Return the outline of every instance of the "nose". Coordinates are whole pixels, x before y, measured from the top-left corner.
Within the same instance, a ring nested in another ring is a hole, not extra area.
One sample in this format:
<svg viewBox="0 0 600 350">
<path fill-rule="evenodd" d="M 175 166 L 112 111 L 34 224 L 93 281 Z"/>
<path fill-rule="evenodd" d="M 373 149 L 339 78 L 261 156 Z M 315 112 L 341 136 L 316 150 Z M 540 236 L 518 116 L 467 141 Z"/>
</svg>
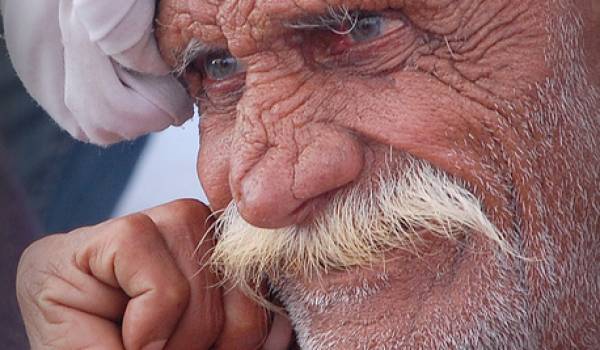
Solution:
<svg viewBox="0 0 600 350">
<path fill-rule="evenodd" d="M 357 179 L 363 167 L 363 147 L 358 139 L 348 131 L 330 124 L 315 123 L 303 126 L 301 130 L 293 130 L 294 126 L 274 128 L 284 130 L 274 137 L 277 141 L 273 143 L 266 141 L 265 127 L 259 127 L 254 137 L 247 137 L 253 132 L 248 132 L 249 126 L 244 127 L 244 136 L 236 137 L 234 144 L 230 170 L 230 186 L 240 214 L 249 223 L 255 226 L 265 228 L 279 228 L 296 224 L 304 220 L 318 198 L 337 189 L 341 188 Z"/>
</svg>

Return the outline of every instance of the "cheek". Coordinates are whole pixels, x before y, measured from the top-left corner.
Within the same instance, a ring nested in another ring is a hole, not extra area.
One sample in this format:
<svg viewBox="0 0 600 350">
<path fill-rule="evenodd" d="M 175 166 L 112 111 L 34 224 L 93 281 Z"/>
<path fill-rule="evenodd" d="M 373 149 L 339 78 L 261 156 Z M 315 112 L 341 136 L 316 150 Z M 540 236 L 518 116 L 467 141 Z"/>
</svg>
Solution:
<svg viewBox="0 0 600 350">
<path fill-rule="evenodd" d="M 198 157 L 197 168 L 198 175 L 213 211 L 225 208 L 228 205 L 232 198 L 229 185 L 229 169 L 230 155 L 231 133 L 232 127 L 227 123 L 214 127 L 202 120 L 201 125 L 201 145 Z"/>
<path fill-rule="evenodd" d="M 511 202 L 510 183 L 511 175 L 508 170 L 502 144 L 509 137 L 501 126 L 499 114 L 484 107 L 480 104 L 463 96 L 439 81 L 422 74 L 405 72 L 377 81 L 368 81 L 353 79 L 346 79 L 345 90 L 348 94 L 342 98 L 344 102 L 333 99 L 331 103 L 346 106 L 346 116 L 338 119 L 340 123 L 363 137 L 381 144 L 393 147 L 396 152 L 408 154 L 428 162 L 467 183 L 483 202 L 485 207 L 499 226 L 510 226 L 511 213 L 507 211 Z"/>
</svg>

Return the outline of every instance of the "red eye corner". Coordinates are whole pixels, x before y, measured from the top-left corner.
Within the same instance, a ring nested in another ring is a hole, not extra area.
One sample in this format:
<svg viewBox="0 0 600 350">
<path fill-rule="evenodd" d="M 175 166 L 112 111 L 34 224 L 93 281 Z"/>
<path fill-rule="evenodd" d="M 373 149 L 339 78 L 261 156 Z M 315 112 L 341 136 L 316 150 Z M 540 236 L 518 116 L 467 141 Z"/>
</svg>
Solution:
<svg viewBox="0 0 600 350">
<path fill-rule="evenodd" d="M 354 47 L 363 43 L 369 43 L 388 35 L 402 28 L 406 25 L 404 20 L 400 18 L 387 16 L 380 14 L 369 14 L 359 16 L 350 23 L 346 24 L 341 28 L 332 31 L 333 37 L 329 44 L 329 54 L 334 55 L 340 54 Z"/>
</svg>

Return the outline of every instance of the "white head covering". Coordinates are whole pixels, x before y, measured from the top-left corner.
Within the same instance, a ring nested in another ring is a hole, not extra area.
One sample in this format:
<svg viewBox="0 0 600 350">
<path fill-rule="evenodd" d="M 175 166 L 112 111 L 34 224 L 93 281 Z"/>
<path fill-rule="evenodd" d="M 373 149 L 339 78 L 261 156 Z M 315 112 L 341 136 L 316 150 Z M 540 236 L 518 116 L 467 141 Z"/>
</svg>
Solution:
<svg viewBox="0 0 600 350">
<path fill-rule="evenodd" d="M 14 67 L 29 92 L 54 119 L 75 138 L 103 145 L 131 139 L 150 132 L 161 130 L 171 125 L 178 125 L 193 116 L 193 102 L 181 84 L 169 73 L 169 69 L 160 56 L 153 33 L 153 25 L 156 3 L 150 0 L 0 0 L 7 45 Z"/>
</svg>

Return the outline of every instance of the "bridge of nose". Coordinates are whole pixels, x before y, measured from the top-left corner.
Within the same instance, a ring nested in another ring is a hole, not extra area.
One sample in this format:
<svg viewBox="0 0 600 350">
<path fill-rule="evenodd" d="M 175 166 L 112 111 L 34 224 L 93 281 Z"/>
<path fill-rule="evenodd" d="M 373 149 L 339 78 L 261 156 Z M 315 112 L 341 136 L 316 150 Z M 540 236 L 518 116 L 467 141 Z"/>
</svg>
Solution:
<svg viewBox="0 0 600 350">
<path fill-rule="evenodd" d="M 230 164 L 230 186 L 241 215 L 250 223 L 256 226 L 273 228 L 291 225 L 302 219 L 297 210 L 304 204 L 323 194 L 330 192 L 351 182 L 359 176 L 363 166 L 363 153 L 361 144 L 351 132 L 332 121 L 331 117 L 319 117 L 314 106 L 323 102 L 321 98 L 313 96 L 318 87 L 305 81 L 299 82 L 296 76 L 263 85 L 254 90 L 248 89 L 238 104 L 238 116 Z"/>
</svg>

